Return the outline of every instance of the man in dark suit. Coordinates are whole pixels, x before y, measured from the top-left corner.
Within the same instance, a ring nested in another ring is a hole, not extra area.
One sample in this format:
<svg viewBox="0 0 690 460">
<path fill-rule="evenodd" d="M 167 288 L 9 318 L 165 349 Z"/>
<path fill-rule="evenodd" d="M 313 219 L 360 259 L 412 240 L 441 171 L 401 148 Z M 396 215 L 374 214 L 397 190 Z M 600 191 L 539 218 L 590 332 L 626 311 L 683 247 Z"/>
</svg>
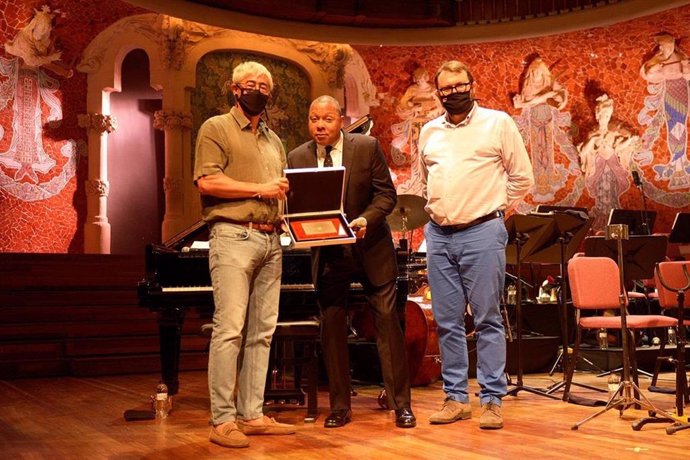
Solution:
<svg viewBox="0 0 690 460">
<path fill-rule="evenodd" d="M 397 267 L 395 251 L 386 216 L 392 212 L 396 203 L 396 194 L 383 153 L 377 140 L 368 136 L 343 132 L 341 109 L 338 101 L 329 96 L 321 96 L 313 101 L 310 107 L 308 123 L 312 140 L 291 151 L 288 156 L 289 168 L 345 166 L 344 212 L 357 237 L 356 244 L 317 247 L 312 250 L 312 270 L 322 316 L 322 345 L 329 382 L 331 414 L 325 419 L 324 426 L 328 428 L 341 427 L 351 421 L 351 390 L 349 356 L 347 345 L 347 302 L 350 283 L 354 280 L 361 282 L 374 313 L 377 336 L 377 345 L 389 407 L 396 411 L 396 426 L 409 429 L 417 424 L 410 405 L 410 381 L 403 336 L 396 308 L 396 287 Z"/>
</svg>

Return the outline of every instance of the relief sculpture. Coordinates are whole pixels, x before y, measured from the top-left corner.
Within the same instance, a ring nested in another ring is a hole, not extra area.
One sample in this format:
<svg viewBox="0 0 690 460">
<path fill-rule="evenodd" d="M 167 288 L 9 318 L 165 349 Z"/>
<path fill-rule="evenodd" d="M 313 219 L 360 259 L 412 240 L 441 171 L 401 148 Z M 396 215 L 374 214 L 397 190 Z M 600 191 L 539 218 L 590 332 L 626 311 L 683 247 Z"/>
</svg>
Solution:
<svg viewBox="0 0 690 460">
<path fill-rule="evenodd" d="M 593 228 L 602 229 L 606 224 L 610 210 L 621 207 L 620 198 L 630 187 L 630 171 L 632 156 L 637 151 L 640 141 L 639 136 L 633 134 L 619 122 L 611 122 L 614 109 L 614 101 L 604 94 L 596 99 L 595 117 L 599 126 L 589 133 L 587 140 L 578 146 L 582 171 L 585 176 L 585 182 L 587 190 L 595 203 L 590 212 L 590 216 L 594 217 Z"/>
<path fill-rule="evenodd" d="M 9 41 L 5 43 L 5 51 L 16 58 L 9 59 L 0 57 L 0 110 L 5 109 L 12 100 L 12 125 L 11 142 L 8 150 L 0 153 L 0 163 L 5 169 L 0 169 L 0 187 L 16 197 L 28 201 L 41 200 L 57 194 L 74 175 L 76 167 L 74 140 L 67 140 L 60 148 L 62 170 L 57 176 L 51 171 L 58 163 L 43 147 L 43 103 L 49 110 L 45 120 L 49 126 L 58 126 L 62 119 L 61 103 L 56 94 L 60 86 L 59 81 L 44 70 L 53 72 L 62 77 L 70 77 L 73 72 L 60 62 L 61 52 L 56 50 L 51 36 L 54 14 L 47 5 L 36 11 L 32 20 Z M 38 174 L 53 176 L 43 183 Z M 5 137 L 5 129 L 0 127 L 0 140 Z"/>
<path fill-rule="evenodd" d="M 413 194 L 421 196 L 422 192 L 421 175 L 418 164 L 419 153 L 417 149 L 417 145 L 420 129 L 426 122 L 443 114 L 444 110 L 435 92 L 435 87 L 429 81 L 429 74 L 425 68 L 417 68 L 412 75 L 413 82 L 406 90 L 402 97 L 396 103 L 396 114 L 402 121 L 391 126 L 391 130 L 394 137 L 391 143 L 391 156 L 394 164 L 399 166 L 410 164 L 412 169 L 409 179 L 405 182 L 399 185 L 397 189 L 399 194 Z"/>
<path fill-rule="evenodd" d="M 527 67 L 520 93 L 513 97 L 514 108 L 523 110 L 519 116 L 514 117 L 531 155 L 535 180 L 535 184 L 531 193 L 534 201 L 538 203 L 552 202 L 557 191 L 565 187 L 570 171 L 575 172 L 577 168 L 577 152 L 567 132 L 572 121 L 569 112 L 562 112 L 568 101 L 568 91 L 558 83 L 545 62 L 537 56 Z M 563 153 L 570 161 L 567 169 L 557 161 L 556 151 Z"/>
<path fill-rule="evenodd" d="M 668 163 L 655 163 L 652 167 L 656 174 L 655 179 L 659 181 L 668 181 L 668 190 L 690 189 L 690 162 L 687 155 L 688 134 L 687 130 L 688 108 L 690 104 L 688 82 L 690 78 L 690 61 L 685 53 L 677 49 L 675 37 L 663 33 L 656 36 L 657 50 L 653 57 L 644 62 L 640 70 L 641 77 L 647 81 L 649 96 L 645 98 L 644 107 L 638 116 L 638 121 L 647 128 L 643 138 L 643 150 L 637 158 L 641 165 L 652 163 L 653 155 L 651 149 L 661 135 L 662 125 L 666 127 L 666 141 L 669 158 Z"/>
</svg>

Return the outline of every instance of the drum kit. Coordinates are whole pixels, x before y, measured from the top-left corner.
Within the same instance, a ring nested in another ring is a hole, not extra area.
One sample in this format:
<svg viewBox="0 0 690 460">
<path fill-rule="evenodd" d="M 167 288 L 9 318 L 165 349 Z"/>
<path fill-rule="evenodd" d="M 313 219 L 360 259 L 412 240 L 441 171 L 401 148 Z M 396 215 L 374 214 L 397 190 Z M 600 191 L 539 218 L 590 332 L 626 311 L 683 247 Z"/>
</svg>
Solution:
<svg viewBox="0 0 690 460">
<path fill-rule="evenodd" d="M 402 236 L 399 241 L 399 247 L 406 255 L 406 271 L 409 281 L 410 295 L 424 295 L 423 289 L 428 289 L 425 242 L 423 241 L 417 252 L 412 252 L 410 246 L 412 242 L 412 235 L 414 230 L 423 226 L 429 221 L 429 216 L 425 210 L 426 200 L 418 195 L 402 194 L 397 196 L 397 205 L 387 219 L 388 223 L 392 230 L 401 232 Z"/>
</svg>

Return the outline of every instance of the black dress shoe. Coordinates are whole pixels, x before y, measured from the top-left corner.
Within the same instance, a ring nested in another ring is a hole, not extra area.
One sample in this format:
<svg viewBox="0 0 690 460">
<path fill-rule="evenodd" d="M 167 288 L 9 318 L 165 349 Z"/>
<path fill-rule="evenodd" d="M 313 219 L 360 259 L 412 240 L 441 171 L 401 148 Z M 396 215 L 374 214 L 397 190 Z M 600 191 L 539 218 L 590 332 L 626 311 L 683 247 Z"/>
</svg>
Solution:
<svg viewBox="0 0 690 460">
<path fill-rule="evenodd" d="M 416 426 L 416 418 L 411 409 L 409 408 L 403 408 L 395 410 L 396 418 L 396 426 L 402 428 L 412 428 Z"/>
<path fill-rule="evenodd" d="M 324 423 L 324 427 L 329 428 L 335 428 L 342 427 L 351 421 L 351 410 L 347 409 L 340 410 L 333 410 L 329 416 L 325 419 Z"/>
</svg>

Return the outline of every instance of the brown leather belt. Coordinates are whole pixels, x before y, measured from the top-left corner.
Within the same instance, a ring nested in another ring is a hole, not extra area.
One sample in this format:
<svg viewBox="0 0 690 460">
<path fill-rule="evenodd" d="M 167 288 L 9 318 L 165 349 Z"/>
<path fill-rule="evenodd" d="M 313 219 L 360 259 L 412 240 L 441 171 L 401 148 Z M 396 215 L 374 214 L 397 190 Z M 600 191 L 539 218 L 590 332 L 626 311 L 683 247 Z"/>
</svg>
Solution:
<svg viewBox="0 0 690 460">
<path fill-rule="evenodd" d="M 278 226 L 272 223 L 243 222 L 231 220 L 232 219 L 218 219 L 217 222 L 224 222 L 242 226 L 264 233 L 275 233 L 279 230 Z"/>
<path fill-rule="evenodd" d="M 495 211 L 491 213 L 473 220 L 467 223 L 454 225 L 440 226 L 444 229 L 452 231 L 460 231 L 465 230 L 490 220 L 503 217 L 502 211 Z"/>
</svg>

